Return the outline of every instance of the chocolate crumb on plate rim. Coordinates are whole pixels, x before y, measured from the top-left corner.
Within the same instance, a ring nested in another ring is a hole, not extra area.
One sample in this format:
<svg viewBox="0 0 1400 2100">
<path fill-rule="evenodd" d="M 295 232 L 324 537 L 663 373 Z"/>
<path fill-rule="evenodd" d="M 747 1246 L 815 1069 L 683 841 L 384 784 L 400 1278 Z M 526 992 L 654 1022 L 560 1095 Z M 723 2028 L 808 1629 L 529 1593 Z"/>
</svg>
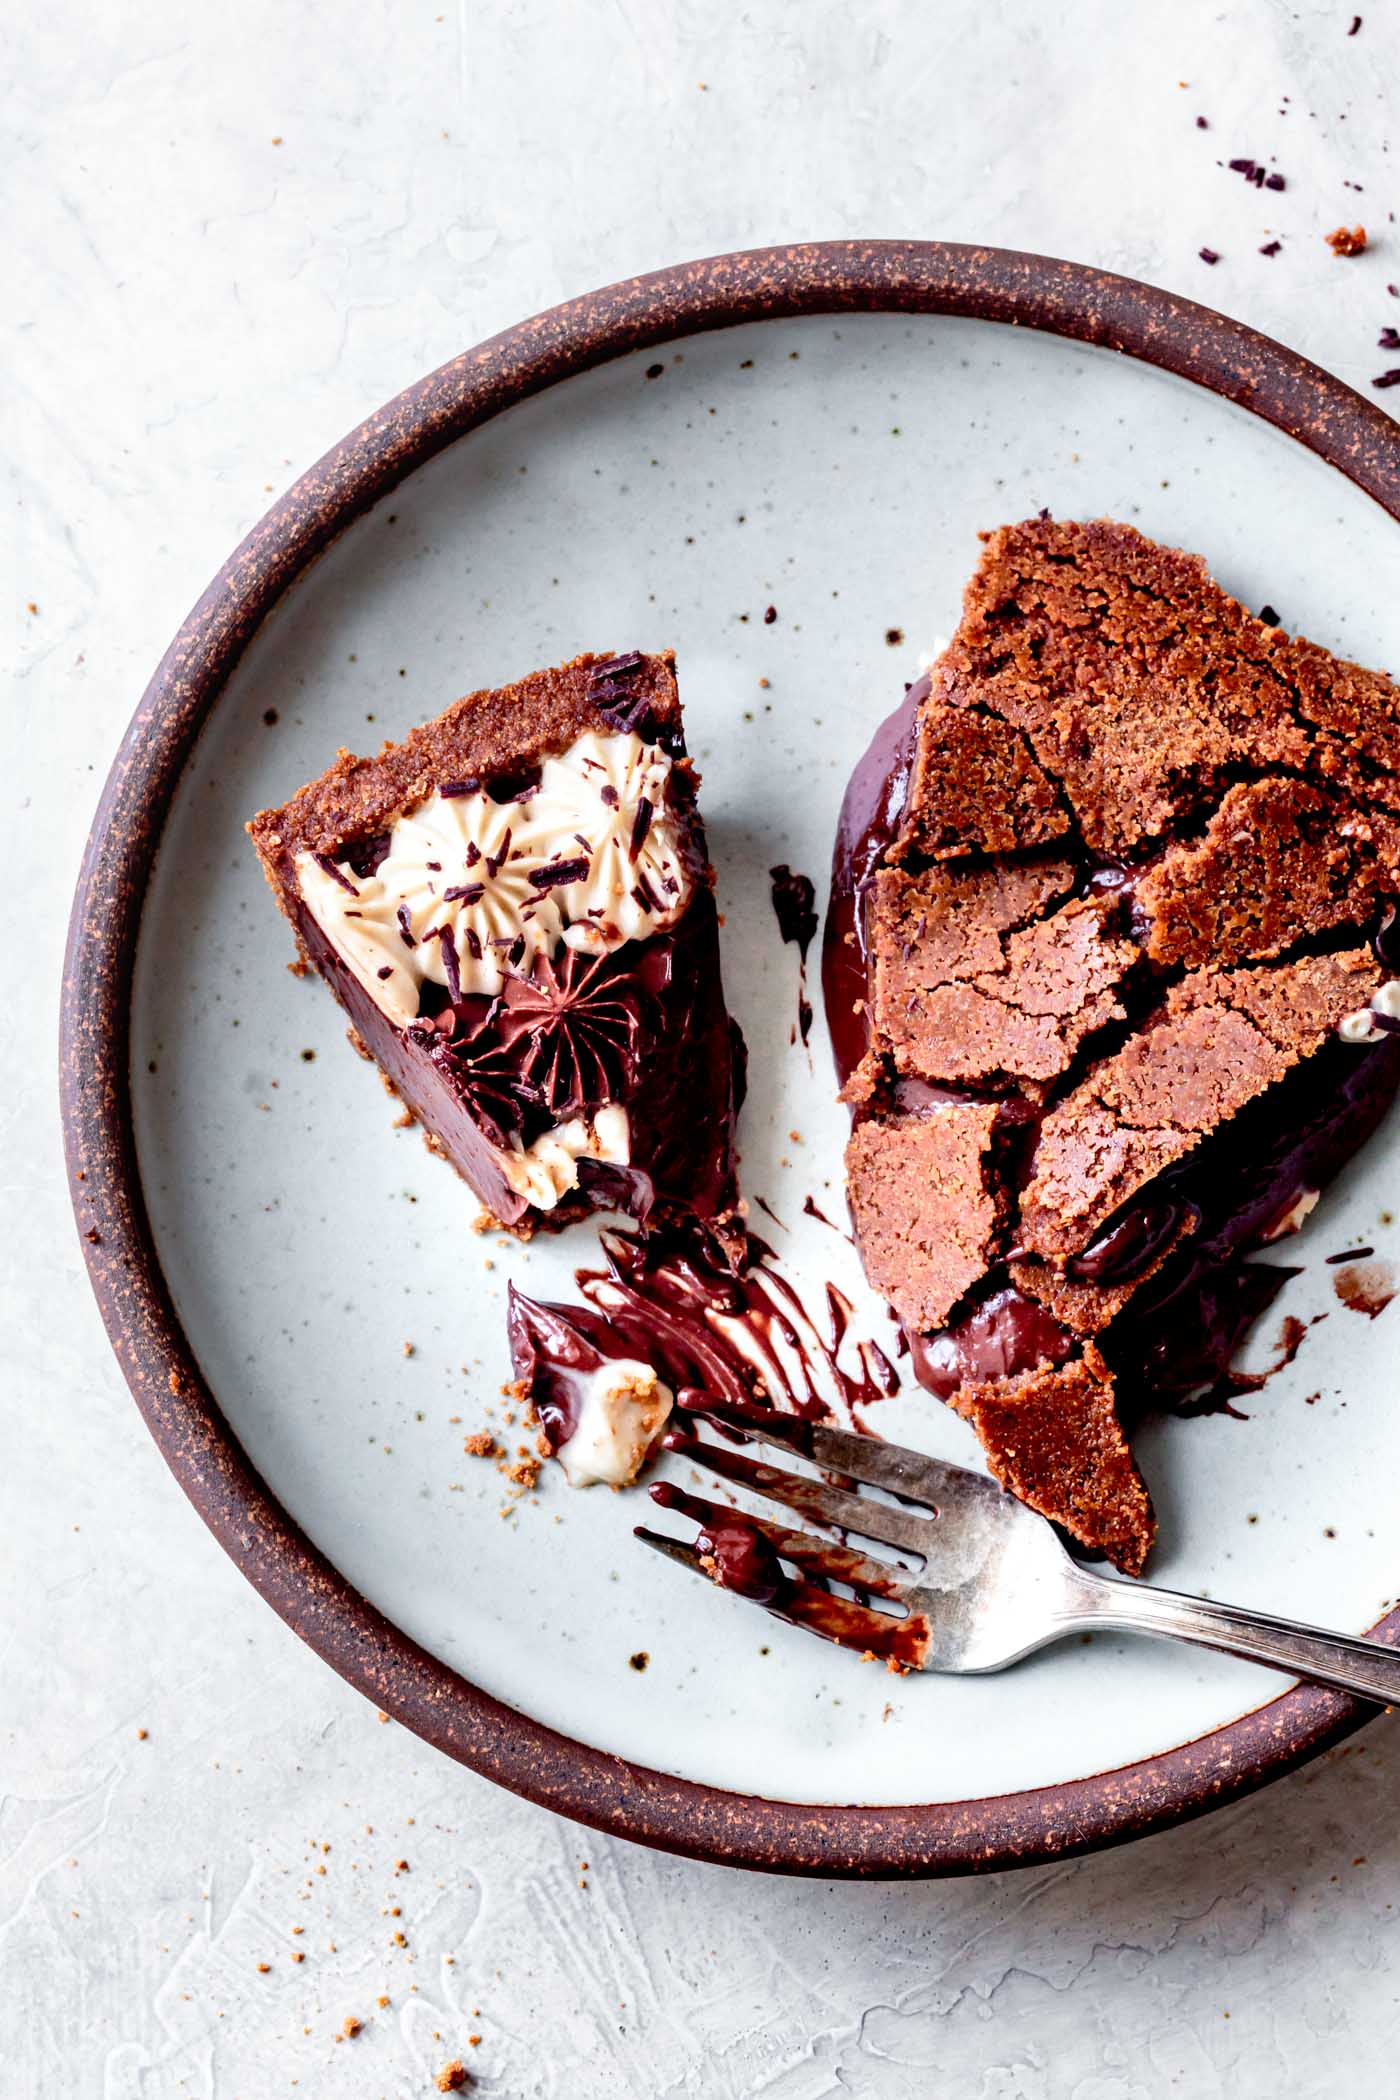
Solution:
<svg viewBox="0 0 1400 2100">
<path fill-rule="evenodd" d="M 227 1425 L 181 1325 L 152 1237 L 137 1166 L 128 1065 L 132 977 L 139 918 L 172 795 L 196 738 L 264 617 L 344 527 L 453 441 L 545 388 L 624 354 L 737 323 L 849 312 L 957 315 L 1027 328 L 1106 348 L 1185 378 L 1263 418 L 1339 471 L 1400 522 L 1400 451 L 1392 419 L 1331 376 L 1237 322 L 1154 288 L 1063 261 L 983 247 L 910 241 L 839 241 L 718 256 L 618 284 L 547 311 L 464 353 L 387 404 L 305 473 L 252 530 L 192 610 L 145 692 L 103 791 L 75 894 L 63 986 L 61 1069 L 65 1145 L 80 1233 L 99 1306 L 136 1402 L 177 1479 L 225 1550 L 290 1627 L 377 1706 L 471 1768 L 576 1820 L 682 1854 L 776 1871 L 830 1875 L 916 1876 L 982 1871 L 1082 1852 L 1185 1819 L 1281 1774 L 1357 1727 L 1370 1710 L 1343 1696 L 1301 1687 L 1196 1740 L 1110 1772 L 999 1797 L 898 1807 L 791 1803 L 689 1782 L 601 1752 L 503 1704 L 420 1647 L 349 1585 L 272 1495 Z"/>
</svg>

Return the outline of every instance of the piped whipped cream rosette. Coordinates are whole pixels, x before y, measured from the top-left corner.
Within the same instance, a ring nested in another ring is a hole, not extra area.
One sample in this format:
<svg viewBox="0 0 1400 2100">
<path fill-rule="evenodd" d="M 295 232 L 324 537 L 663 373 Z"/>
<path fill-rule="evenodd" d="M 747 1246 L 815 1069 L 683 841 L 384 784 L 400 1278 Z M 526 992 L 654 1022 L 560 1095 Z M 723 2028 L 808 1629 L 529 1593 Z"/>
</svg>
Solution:
<svg viewBox="0 0 1400 2100">
<path fill-rule="evenodd" d="M 400 1028 L 419 1016 L 425 982 L 440 986 L 454 1003 L 466 994 L 497 994 L 509 977 L 530 977 L 538 958 L 553 956 L 561 944 L 599 956 L 668 928 L 685 912 L 694 885 L 671 799 L 672 759 L 635 733 L 587 733 L 541 765 L 537 784 L 515 799 L 498 801 L 477 783 L 446 783 L 392 825 L 386 850 L 372 871 L 360 874 L 352 863 L 304 851 L 295 862 L 303 897 L 327 937 L 382 1011 Z"/>
</svg>

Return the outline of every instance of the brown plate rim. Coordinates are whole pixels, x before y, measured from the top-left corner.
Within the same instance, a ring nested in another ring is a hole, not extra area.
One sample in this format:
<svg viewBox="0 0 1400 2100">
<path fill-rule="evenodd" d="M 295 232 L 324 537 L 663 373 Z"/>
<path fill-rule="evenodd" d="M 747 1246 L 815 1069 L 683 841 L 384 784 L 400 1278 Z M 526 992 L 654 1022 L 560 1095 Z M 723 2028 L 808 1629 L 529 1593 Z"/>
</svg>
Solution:
<svg viewBox="0 0 1400 2100">
<path fill-rule="evenodd" d="M 182 1489 L 242 1572 L 304 1642 L 379 1707 L 445 1753 L 517 1793 L 595 1828 L 704 1861 L 820 1876 L 923 1876 L 993 1870 L 1096 1849 L 1196 1816 L 1292 1769 L 1358 1727 L 1374 1710 L 1340 1694 L 1299 1686 L 1222 1728 L 1132 1765 L 1058 1785 L 980 1800 L 894 1807 L 795 1804 L 681 1780 L 574 1741 L 498 1701 L 420 1648 L 353 1589 L 303 1534 L 248 1462 L 203 1378 L 164 1279 L 143 1199 L 134 1144 L 128 1066 L 132 973 L 142 904 L 169 802 L 194 740 L 264 615 L 339 532 L 447 444 L 544 388 L 628 352 L 747 321 L 854 311 L 960 315 L 1033 328 L 1122 353 L 1188 380 L 1258 414 L 1344 474 L 1400 523 L 1400 435 L 1389 415 L 1316 366 L 1240 323 L 1165 291 L 1068 261 L 986 247 L 918 241 L 834 241 L 725 254 L 624 281 L 552 308 L 467 351 L 388 402 L 303 475 L 254 527 L 196 604 L 152 677 L 115 759 L 90 832 L 70 919 L 61 1008 L 61 1110 L 72 1196 L 93 1288 L 117 1358 L 147 1425 Z M 1400 1609 L 1377 1630 L 1400 1637 Z"/>
</svg>

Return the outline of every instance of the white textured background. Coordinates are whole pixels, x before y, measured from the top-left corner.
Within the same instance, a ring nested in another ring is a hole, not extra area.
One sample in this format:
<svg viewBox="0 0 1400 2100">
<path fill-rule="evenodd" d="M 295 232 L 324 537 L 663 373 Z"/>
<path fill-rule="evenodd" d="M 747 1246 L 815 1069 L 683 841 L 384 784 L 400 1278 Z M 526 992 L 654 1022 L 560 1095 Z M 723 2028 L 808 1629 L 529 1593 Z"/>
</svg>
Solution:
<svg viewBox="0 0 1400 2100">
<path fill-rule="evenodd" d="M 5 2100 L 224 2100 L 431 2093 L 433 2070 L 460 2054 L 492 2094 L 1002 2100 L 1271 2100 L 1395 2086 L 1400 1980 L 1400 1763 L 1391 1724 L 1245 1805 L 1129 1850 L 1023 1874 L 912 1889 L 785 1884 L 667 1861 L 561 1823 L 445 1763 L 367 1708 L 280 1626 L 211 1544 L 140 1428 L 89 1301 L 61 1174 L 52 1075 L 61 929 L 88 816 L 140 687 L 196 594 L 275 491 L 387 395 L 496 327 L 611 278 L 726 247 L 832 235 L 905 234 L 992 241 L 1095 261 L 1207 299 L 1285 339 L 1360 386 L 1396 358 L 1374 348 L 1398 301 L 1400 18 L 1387 0 L 1348 38 L 1351 5 L 1015 0 L 535 0 L 189 7 L 174 0 L 29 1 L 5 27 L 4 455 L 9 486 L 0 616 L 15 677 L 0 722 L 0 808 L 20 886 L 4 911 L 0 1134 L 0 2095 Z M 1216 160 L 1276 156 L 1288 191 L 1261 196 Z M 1380 237 L 1358 262 L 1334 262 L 1320 236 L 1344 218 Z"/>
</svg>

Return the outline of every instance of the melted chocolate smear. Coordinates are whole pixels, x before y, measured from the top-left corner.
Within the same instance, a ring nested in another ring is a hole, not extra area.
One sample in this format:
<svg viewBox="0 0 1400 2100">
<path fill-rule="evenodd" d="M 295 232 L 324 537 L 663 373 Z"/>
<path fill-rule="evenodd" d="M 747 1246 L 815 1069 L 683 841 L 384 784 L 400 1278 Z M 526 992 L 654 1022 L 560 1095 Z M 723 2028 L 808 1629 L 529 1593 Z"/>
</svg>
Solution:
<svg viewBox="0 0 1400 2100">
<path fill-rule="evenodd" d="M 1229 1367 L 1250 1327 L 1296 1271 L 1246 1259 L 1261 1247 L 1272 1225 L 1308 1191 L 1323 1188 L 1378 1127 L 1400 1086 L 1400 1044 L 1387 1040 L 1358 1053 L 1350 1045 L 1330 1043 L 1211 1137 L 1169 1177 L 1173 1195 L 1198 1209 L 1198 1229 L 1137 1292 L 1100 1344 L 1119 1375 L 1120 1392 L 1129 1403 L 1162 1405 L 1192 1414 L 1227 1406 L 1233 1393 L 1256 1390 L 1267 1374 L 1233 1374 Z M 1342 1268 L 1337 1283 L 1358 1270 Z"/>
<path fill-rule="evenodd" d="M 577 1425 L 586 1381 L 608 1358 L 609 1353 L 592 1330 L 594 1320 L 589 1313 L 537 1303 L 510 1286 L 506 1327 L 516 1376 L 528 1378 L 533 1406 L 552 1448 L 557 1450 L 572 1434 Z"/>
<path fill-rule="evenodd" d="M 808 950 L 818 927 L 818 917 L 814 907 L 815 889 L 810 877 L 794 871 L 784 863 L 770 868 L 771 899 L 783 942 L 797 945 L 799 952 L 798 1016 L 793 1041 L 800 1040 L 804 1046 L 808 1043 L 813 1016 L 813 1008 L 806 995 L 806 966 Z"/>
<path fill-rule="evenodd" d="M 1243 1373 L 1229 1368 L 1257 1318 L 1272 1304 L 1288 1280 L 1303 1272 L 1297 1268 L 1243 1262 L 1201 1276 L 1192 1290 L 1191 1314 L 1199 1324 L 1190 1332 L 1183 1332 L 1178 1321 L 1150 1341 L 1141 1361 L 1143 1378 L 1153 1398 L 1183 1416 L 1222 1412 L 1246 1419 L 1231 1403 L 1235 1397 L 1260 1390 L 1280 1364 L 1263 1373 Z"/>
<path fill-rule="evenodd" d="M 1125 1283 L 1141 1275 L 1171 1242 L 1194 1206 L 1162 1189 L 1124 1206 L 1087 1247 L 1065 1264 L 1068 1275 L 1103 1286 Z"/>
<path fill-rule="evenodd" d="M 909 1340 L 917 1382 L 947 1402 L 963 1387 L 998 1379 L 1009 1379 L 1046 1364 L 1061 1365 L 1075 1352 L 1075 1337 L 1042 1305 L 1010 1285 L 994 1290 L 955 1323 L 934 1335 L 910 1335 Z"/>
<path fill-rule="evenodd" d="M 577 1415 L 580 1364 L 591 1370 L 602 1360 L 636 1358 L 649 1364 L 674 1393 L 694 1387 L 732 1406 L 762 1408 L 824 1421 L 835 1413 L 855 1422 L 859 1408 L 885 1398 L 900 1387 L 896 1368 L 873 1341 L 857 1345 L 858 1372 L 837 1363 L 851 1311 L 839 1292 L 828 1299 L 832 1333 L 824 1337 L 765 1242 L 750 1234 L 737 1270 L 718 1240 L 693 1221 L 664 1220 L 645 1235 L 616 1228 L 601 1235 L 605 1267 L 575 1271 L 583 1304 L 543 1304 L 510 1287 L 508 1331 L 515 1377 L 526 1381 L 548 1436 L 556 1448 L 570 1434 Z"/>
<path fill-rule="evenodd" d="M 919 706 L 931 688 L 927 674 L 910 686 L 901 705 L 881 723 L 851 776 L 841 806 L 833 852 L 830 893 L 823 934 L 822 981 L 827 1020 L 839 1082 L 843 1086 L 862 1059 L 868 1046 L 865 899 L 882 855 L 893 842 L 902 824 L 914 758 Z"/>
<path fill-rule="evenodd" d="M 777 1553 L 765 1534 L 738 1510 L 727 1511 L 689 1496 L 669 1482 L 659 1482 L 650 1491 L 658 1505 L 698 1519 L 702 1526 L 693 1544 L 705 1573 L 719 1586 L 764 1605 L 772 1604 L 789 1585 Z"/>
<path fill-rule="evenodd" d="M 809 947 L 817 930 L 818 918 L 814 908 L 815 888 L 810 877 L 793 871 L 784 863 L 770 868 L 771 899 L 783 942 L 797 944 L 801 960 L 805 963 Z"/>
</svg>

